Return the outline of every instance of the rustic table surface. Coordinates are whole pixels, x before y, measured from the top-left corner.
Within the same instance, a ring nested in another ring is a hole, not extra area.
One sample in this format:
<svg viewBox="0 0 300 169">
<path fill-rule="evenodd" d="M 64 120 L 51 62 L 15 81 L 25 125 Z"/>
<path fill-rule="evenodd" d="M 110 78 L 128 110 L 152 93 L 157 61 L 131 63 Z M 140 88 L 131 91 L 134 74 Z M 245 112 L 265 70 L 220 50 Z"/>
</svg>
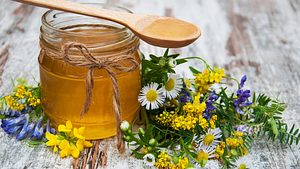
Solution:
<svg viewBox="0 0 300 169">
<path fill-rule="evenodd" d="M 123 6 L 137 13 L 147 13 L 177 17 L 195 23 L 203 29 L 203 35 L 196 43 L 181 49 L 174 49 L 173 52 L 179 52 L 184 56 L 191 56 L 198 55 L 207 59 L 210 63 L 225 68 L 227 73 L 239 78 L 244 74 L 248 75 L 248 87 L 260 92 L 265 92 L 287 103 L 288 107 L 283 118 L 290 124 L 294 123 L 300 128 L 300 23 L 300 0 L 191 0 L 187 1 L 177 0 L 162 1 L 158 0 L 145 1 L 137 0 L 107 0 L 107 3 Z M 4 94 L 11 89 L 11 80 L 20 77 L 28 78 L 32 83 L 39 78 L 37 57 L 39 52 L 38 40 L 41 14 L 46 10 L 24 5 L 8 0 L 0 0 L 0 93 Z M 0 131 L 0 168 L 59 168 L 63 169 L 72 167 L 72 158 L 62 159 L 43 146 L 36 148 L 30 148 L 23 142 L 19 142 Z M 270 142 L 262 138 L 255 142 L 248 156 L 238 161 L 246 163 L 251 168 L 300 168 L 300 146 L 288 146 Z M 126 155 L 118 155 L 113 138 L 101 141 L 100 148 L 102 152 L 102 163 L 107 163 L 106 168 L 143 168 L 142 162 Z M 140 49 L 145 53 L 151 53 L 162 54 L 163 49 L 142 44 Z M 214 162 L 207 164 L 207 168 L 217 168 L 218 164 Z M 199 64 L 195 62 L 191 65 Z"/>
</svg>

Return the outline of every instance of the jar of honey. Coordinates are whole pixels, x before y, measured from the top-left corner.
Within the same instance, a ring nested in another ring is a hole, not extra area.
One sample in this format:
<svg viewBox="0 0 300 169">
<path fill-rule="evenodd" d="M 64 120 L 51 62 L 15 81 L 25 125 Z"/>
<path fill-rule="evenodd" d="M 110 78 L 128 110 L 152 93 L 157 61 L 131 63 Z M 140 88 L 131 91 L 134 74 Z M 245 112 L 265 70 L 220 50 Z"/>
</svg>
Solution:
<svg viewBox="0 0 300 169">
<path fill-rule="evenodd" d="M 50 10 L 43 15 L 42 20 L 42 25 L 40 29 L 40 43 L 41 51 L 39 57 L 42 103 L 45 113 L 54 125 L 63 124 L 69 119 L 75 127 L 86 126 L 85 135 L 86 139 L 100 139 L 109 137 L 115 135 L 117 126 L 113 106 L 113 88 L 111 79 L 105 69 L 95 69 L 93 75 L 94 85 L 90 105 L 88 111 L 81 118 L 80 113 L 86 98 L 86 79 L 88 68 L 69 64 L 62 59 L 53 56 L 61 54 L 63 45 L 69 42 L 74 42 L 84 44 L 95 58 L 108 57 L 113 58 L 122 55 L 128 55 L 134 57 L 139 64 L 140 62 L 140 57 L 138 49 L 139 44 L 139 40 L 130 30 L 123 26 L 113 22 L 96 18 L 52 10 Z M 135 70 L 128 72 L 123 72 L 118 70 L 114 70 L 117 76 L 122 120 L 132 121 L 139 110 L 140 105 L 137 99 L 140 88 L 140 67 L 138 66 Z M 123 8 L 94 3 L 95 4 L 86 4 L 120 11 L 131 12 Z M 84 57 L 82 53 L 75 49 L 68 53 L 74 57 Z M 126 61 L 120 64 L 127 65 Z"/>
</svg>

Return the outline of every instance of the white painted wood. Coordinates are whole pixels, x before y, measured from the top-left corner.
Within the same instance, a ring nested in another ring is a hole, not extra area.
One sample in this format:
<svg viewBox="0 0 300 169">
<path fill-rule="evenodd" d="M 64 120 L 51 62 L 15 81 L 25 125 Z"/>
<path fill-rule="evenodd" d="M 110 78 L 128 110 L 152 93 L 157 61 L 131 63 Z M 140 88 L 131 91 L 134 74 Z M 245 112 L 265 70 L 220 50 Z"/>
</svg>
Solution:
<svg viewBox="0 0 300 169">
<path fill-rule="evenodd" d="M 300 31 L 299 27 L 300 15 L 300 4 L 298 0 L 230 0 L 226 1 L 216 0 L 193 0 L 188 1 L 174 0 L 165 1 L 153 0 L 149 1 L 133 0 L 111 0 L 107 2 L 126 7 L 137 13 L 164 15 L 174 16 L 195 23 L 203 29 L 203 36 L 195 43 L 187 47 L 173 50 L 185 56 L 199 55 L 207 59 L 210 63 L 226 68 L 227 73 L 238 78 L 244 74 L 248 75 L 247 87 L 260 92 L 265 92 L 287 103 L 288 107 L 284 119 L 290 124 L 295 123 L 298 128 L 300 127 L 300 42 Z M 40 18 L 44 10 L 35 8 L 5 0 L 0 2 L 0 71 L 2 82 L 0 89 L 1 94 L 9 91 L 11 85 L 10 78 L 24 77 L 34 82 L 33 77 L 38 78 L 38 66 L 37 61 Z M 27 147 L 21 142 L 17 142 L 0 131 L 0 168 L 57 168 L 62 169 L 71 168 L 72 159 L 61 159 L 42 146 L 36 149 Z M 278 169 L 287 168 L 300 169 L 300 146 L 285 146 L 266 141 L 262 138 L 256 141 L 248 156 L 239 161 L 247 163 L 250 168 L 273 168 Z M 121 157 L 116 151 L 115 142 L 111 139 L 101 142 L 100 150 L 108 145 L 108 155 L 107 168 L 142 168 L 142 162 L 126 155 Z M 141 49 L 144 53 L 162 53 L 163 49 L 142 44 Z M 206 168 L 216 168 L 217 163 L 211 161 Z M 201 65 L 197 62 L 189 63 L 194 66 Z M 182 72 L 184 67 L 180 67 L 178 71 Z"/>
</svg>

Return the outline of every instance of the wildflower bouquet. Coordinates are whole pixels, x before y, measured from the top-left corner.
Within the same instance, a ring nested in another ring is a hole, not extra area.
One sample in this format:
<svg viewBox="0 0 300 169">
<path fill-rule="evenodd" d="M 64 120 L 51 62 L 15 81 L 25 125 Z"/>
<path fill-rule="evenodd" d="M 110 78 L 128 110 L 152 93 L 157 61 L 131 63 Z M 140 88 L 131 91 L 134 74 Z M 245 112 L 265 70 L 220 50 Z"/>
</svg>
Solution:
<svg viewBox="0 0 300 169">
<path fill-rule="evenodd" d="M 0 98 L 0 111 L 1 127 L 8 135 L 15 136 L 17 140 L 22 140 L 26 138 L 33 141 L 28 142 L 34 145 L 35 144 L 39 144 L 44 137 L 45 132 L 55 133 L 55 129 L 50 127 L 50 121 L 45 117 L 43 113 L 43 109 L 40 103 L 40 87 L 38 86 L 35 87 L 28 85 L 24 79 L 17 79 L 18 84 L 14 86 L 13 91 L 8 95 L 4 96 Z"/>
<path fill-rule="evenodd" d="M 197 166 L 204 167 L 209 160 L 219 160 L 224 168 L 231 168 L 236 166 L 235 161 L 240 157 L 248 154 L 248 151 L 254 138 L 264 135 L 273 140 L 279 139 L 281 143 L 298 144 L 300 138 L 299 129 L 292 128 L 288 130 L 287 124 L 282 121 L 281 115 L 286 107 L 285 104 L 273 99 L 263 94 L 257 94 L 249 90 L 245 85 L 248 76 L 243 76 L 240 81 L 231 78 L 225 75 L 224 69 L 212 68 L 203 58 L 191 57 L 178 59 L 178 54 L 169 55 L 167 50 L 161 58 L 151 54 L 149 59 L 142 58 L 142 88 L 138 99 L 142 106 L 142 114 L 146 122 L 146 129 L 139 128 L 137 132 L 132 131 L 132 125 L 125 121 L 120 126 L 124 135 L 124 139 L 132 149 L 132 154 L 136 157 L 145 161 L 147 165 L 159 168 L 174 168 L 178 169 L 189 168 L 193 168 Z M 187 62 L 191 59 L 199 59 L 204 65 L 204 69 L 200 70 L 190 67 L 194 77 L 190 79 L 181 77 L 175 73 L 174 68 L 178 65 Z M 234 92 L 229 92 L 225 82 L 232 80 L 237 84 Z M 247 168 L 241 164 L 240 168 Z"/>
<path fill-rule="evenodd" d="M 19 140 L 27 140 L 29 145 L 34 146 L 41 145 L 44 141 L 47 146 L 53 147 L 53 151 L 56 152 L 60 151 L 60 157 L 64 158 L 65 157 L 71 156 L 75 158 L 78 158 L 83 149 L 87 147 L 91 147 L 93 144 L 90 142 L 85 140 L 84 133 L 85 127 L 73 128 L 71 121 L 67 121 L 65 126 L 64 124 L 59 125 L 57 131 L 51 127 L 49 119 L 45 115 L 40 100 L 40 87 L 38 86 L 35 87 L 28 85 L 24 79 L 17 79 L 18 84 L 14 85 L 13 91 L 8 95 L 4 96 L 0 98 L 0 111 L 1 127 L 5 133 Z"/>
</svg>

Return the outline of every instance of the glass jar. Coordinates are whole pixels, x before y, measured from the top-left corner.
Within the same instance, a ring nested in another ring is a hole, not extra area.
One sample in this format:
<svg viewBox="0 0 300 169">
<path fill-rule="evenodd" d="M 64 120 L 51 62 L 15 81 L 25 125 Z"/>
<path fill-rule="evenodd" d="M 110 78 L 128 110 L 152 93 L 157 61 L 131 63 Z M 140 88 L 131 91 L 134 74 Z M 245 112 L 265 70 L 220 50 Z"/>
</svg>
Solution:
<svg viewBox="0 0 300 169">
<path fill-rule="evenodd" d="M 139 40 L 130 30 L 123 26 L 113 22 L 105 20 L 74 14 L 59 11 L 51 10 L 42 15 L 42 25 L 40 29 L 40 43 L 41 51 L 39 56 L 42 103 L 46 114 L 54 125 L 63 124 L 69 119 L 75 127 L 86 126 L 85 137 L 88 139 L 100 139 L 109 137 L 116 134 L 116 121 L 112 103 L 113 91 L 112 82 L 106 70 L 102 69 L 95 69 L 93 77 L 94 79 L 94 85 L 91 102 L 88 112 L 84 114 L 81 119 L 80 115 L 86 96 L 86 86 L 85 81 L 88 69 L 84 67 L 73 66 L 60 59 L 50 55 L 61 55 L 61 46 L 68 42 L 82 43 L 87 47 L 93 56 L 97 58 L 106 57 L 115 57 L 121 55 L 128 55 L 133 56 L 140 64 L 140 57 L 138 49 L 139 44 Z M 140 69 L 139 66 L 134 70 L 126 73 L 116 70 L 114 70 L 117 75 L 121 107 L 121 114 L 122 120 L 132 121 L 139 110 L 140 105 L 137 99 L 140 88 Z M 102 8 L 107 8 L 120 11 L 131 12 L 123 8 L 96 3 L 86 5 L 98 6 Z M 84 57 L 78 50 L 73 50 L 69 52 L 73 57 Z M 122 64 L 127 65 L 126 60 Z"/>
</svg>

